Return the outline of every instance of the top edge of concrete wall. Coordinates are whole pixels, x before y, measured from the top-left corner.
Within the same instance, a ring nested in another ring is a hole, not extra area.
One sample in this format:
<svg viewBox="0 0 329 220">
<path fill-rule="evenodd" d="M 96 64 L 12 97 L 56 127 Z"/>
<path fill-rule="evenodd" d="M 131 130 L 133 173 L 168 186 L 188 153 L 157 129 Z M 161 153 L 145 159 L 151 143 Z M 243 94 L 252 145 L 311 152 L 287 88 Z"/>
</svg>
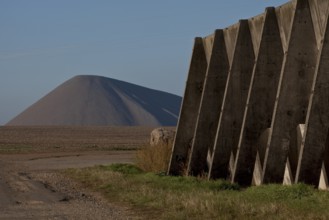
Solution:
<svg viewBox="0 0 329 220">
<path fill-rule="evenodd" d="M 281 5 L 276 7 L 270 6 L 264 9 L 264 12 L 255 16 L 251 17 L 247 19 L 241 19 L 244 20 L 248 20 L 249 22 L 255 19 L 257 19 L 261 17 L 264 17 L 266 13 L 267 8 L 273 8 L 276 10 L 274 11 L 279 11 L 284 8 L 289 8 L 294 7 L 295 3 L 299 0 L 290 0 L 290 1 Z M 227 27 L 219 28 L 220 29 L 227 30 L 237 28 L 237 27 L 239 24 L 239 22 L 236 23 L 231 25 Z M 209 38 L 213 38 L 215 30 L 214 32 L 202 38 L 205 40 Z"/>
</svg>

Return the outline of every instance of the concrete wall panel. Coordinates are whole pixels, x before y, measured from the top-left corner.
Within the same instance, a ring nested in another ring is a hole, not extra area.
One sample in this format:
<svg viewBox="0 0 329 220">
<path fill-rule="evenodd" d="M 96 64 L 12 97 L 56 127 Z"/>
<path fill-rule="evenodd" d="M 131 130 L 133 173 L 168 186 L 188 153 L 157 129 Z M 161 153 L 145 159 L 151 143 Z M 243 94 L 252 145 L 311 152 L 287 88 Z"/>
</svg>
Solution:
<svg viewBox="0 0 329 220">
<path fill-rule="evenodd" d="M 175 138 L 168 170 L 168 173 L 172 175 L 180 175 L 184 171 L 192 141 L 196 124 L 197 117 L 200 104 L 204 81 L 207 68 L 207 64 L 203 42 L 203 38 L 196 38 L 195 40 L 188 77 L 185 90 L 184 98 L 182 103 L 180 115 Z"/>
<path fill-rule="evenodd" d="M 292 1 L 285 4 L 276 8 L 276 11 L 278 22 L 280 29 L 280 33 L 282 41 L 282 44 L 285 52 L 288 48 L 289 36 L 290 32 L 294 14 L 295 14 L 296 2 L 298 1 L 294 0 L 296 1 Z"/>
<path fill-rule="evenodd" d="M 254 166 L 257 149 L 256 147 L 257 141 L 263 131 L 271 126 L 272 115 L 276 97 L 283 57 L 283 51 L 279 29 L 274 8 L 268 8 L 265 14 L 266 18 L 262 26 L 264 26 L 262 33 L 257 60 L 254 67 L 243 119 L 243 123 L 240 135 L 238 146 L 237 156 L 235 159 L 235 166 L 232 178 L 233 181 L 243 185 L 250 185 L 252 180 Z M 254 21 L 259 25 L 259 21 L 254 19 L 250 21 L 251 25 Z"/>
<path fill-rule="evenodd" d="M 241 128 L 245 105 L 247 97 L 252 73 L 255 60 L 249 25 L 247 20 L 241 20 L 239 23 L 238 33 L 231 67 L 227 82 L 224 101 L 221 109 L 221 113 L 213 153 L 213 158 L 210 167 L 209 177 L 214 178 L 227 178 L 228 174 L 228 167 L 231 153 L 232 151 L 234 157 L 236 153 L 236 149 L 238 142 Z"/>
<path fill-rule="evenodd" d="M 223 30 L 217 30 L 214 35 L 212 51 L 204 85 L 204 91 L 202 95 L 201 104 L 199 110 L 192 148 L 189 165 L 189 172 L 198 175 L 207 171 L 207 156 L 208 150 L 212 150 L 214 143 L 220 114 L 220 110 L 224 94 L 229 68 L 229 64 L 224 39 Z M 205 39 L 209 41 L 209 38 Z"/>
<path fill-rule="evenodd" d="M 255 55 L 257 58 L 262 35 L 266 14 L 264 13 L 260 15 L 259 15 L 248 20 L 249 24 L 250 31 L 251 33 L 252 39 Z"/>
<path fill-rule="evenodd" d="M 329 124 L 329 103 L 328 101 L 329 93 L 329 31 L 328 26 L 327 28 L 322 45 L 313 81 L 312 90 L 310 97 L 309 105 L 306 120 L 305 131 L 305 135 L 301 144 L 298 164 L 296 178 L 295 178 L 297 182 L 303 182 L 315 185 L 319 185 L 319 179 L 325 150 Z"/>
<path fill-rule="evenodd" d="M 329 5 L 329 1 L 327 0 L 309 0 L 310 9 L 311 11 L 314 28 L 315 33 L 317 38 L 318 48 L 322 47 L 321 46 L 321 41 L 325 31 L 326 25 L 327 13 Z"/>
<path fill-rule="evenodd" d="M 230 65 L 232 65 L 232 62 L 234 54 L 235 45 L 238 33 L 239 27 L 239 23 L 236 24 L 231 26 L 225 29 L 224 30 L 224 36 L 226 48 L 227 54 L 228 52 L 228 57 Z"/>
<path fill-rule="evenodd" d="M 278 92 L 272 120 L 272 130 L 267 147 L 263 169 L 263 183 L 282 183 L 286 161 L 289 151 L 290 133 L 298 126 L 296 125 L 305 123 L 308 104 L 317 57 L 318 51 L 308 0 L 298 0 L 297 3 L 291 32 L 289 40 L 288 50 L 285 54 L 280 79 Z"/>
<path fill-rule="evenodd" d="M 210 56 L 211 58 L 212 51 L 214 40 L 214 34 L 208 36 L 204 38 L 203 39 L 203 43 L 205 51 L 205 52 L 206 57 L 207 61 L 208 66 L 210 62 Z"/>
</svg>

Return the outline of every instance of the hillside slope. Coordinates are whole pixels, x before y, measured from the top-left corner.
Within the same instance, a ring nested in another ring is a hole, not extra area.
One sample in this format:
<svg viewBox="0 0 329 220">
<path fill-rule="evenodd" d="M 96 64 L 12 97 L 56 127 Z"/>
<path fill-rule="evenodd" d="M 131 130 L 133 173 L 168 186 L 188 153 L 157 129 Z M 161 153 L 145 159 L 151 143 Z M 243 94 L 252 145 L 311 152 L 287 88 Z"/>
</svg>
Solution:
<svg viewBox="0 0 329 220">
<path fill-rule="evenodd" d="M 145 126 L 175 126 L 178 118 L 181 100 L 181 97 L 171 94 L 143 87 L 129 83 L 105 77 L 84 75 L 80 76 L 76 76 L 65 82 L 52 91 L 7 123 L 7 125 L 114 125 Z"/>
</svg>

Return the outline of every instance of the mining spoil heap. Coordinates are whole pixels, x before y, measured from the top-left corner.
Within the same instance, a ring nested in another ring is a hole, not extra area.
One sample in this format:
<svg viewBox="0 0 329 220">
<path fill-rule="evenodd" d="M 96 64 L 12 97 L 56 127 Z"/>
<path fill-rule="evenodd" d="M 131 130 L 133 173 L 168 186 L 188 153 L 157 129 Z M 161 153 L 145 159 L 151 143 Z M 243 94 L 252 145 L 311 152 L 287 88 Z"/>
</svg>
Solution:
<svg viewBox="0 0 329 220">
<path fill-rule="evenodd" d="M 181 101 L 181 97 L 164 92 L 151 89 L 125 82 L 109 78 L 97 76 L 82 75 L 84 76 L 76 76 L 65 82 L 59 86 L 7 123 L 7 125 L 79 125 L 109 125 L 132 126 L 176 126 Z"/>
</svg>

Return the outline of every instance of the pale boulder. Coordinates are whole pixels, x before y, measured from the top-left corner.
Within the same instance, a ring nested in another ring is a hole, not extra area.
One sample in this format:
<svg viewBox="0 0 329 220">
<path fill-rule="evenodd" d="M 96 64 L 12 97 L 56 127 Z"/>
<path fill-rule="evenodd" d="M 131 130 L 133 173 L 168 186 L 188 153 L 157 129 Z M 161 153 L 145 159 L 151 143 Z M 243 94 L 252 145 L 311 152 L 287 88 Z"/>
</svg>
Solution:
<svg viewBox="0 0 329 220">
<path fill-rule="evenodd" d="M 151 133 L 150 144 L 151 146 L 155 146 L 163 144 L 166 145 L 173 142 L 175 135 L 175 131 L 171 129 L 165 128 L 155 128 Z"/>
</svg>

